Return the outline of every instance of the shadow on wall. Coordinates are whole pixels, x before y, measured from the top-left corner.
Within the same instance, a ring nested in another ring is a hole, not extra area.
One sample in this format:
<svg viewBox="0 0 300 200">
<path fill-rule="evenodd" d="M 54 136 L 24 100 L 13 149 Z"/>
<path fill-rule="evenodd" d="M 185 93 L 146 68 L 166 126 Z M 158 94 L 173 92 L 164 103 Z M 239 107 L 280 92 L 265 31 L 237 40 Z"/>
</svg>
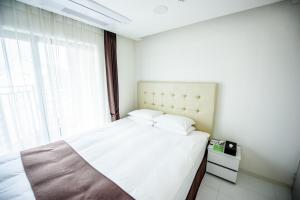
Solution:
<svg viewBox="0 0 300 200">
<path fill-rule="evenodd" d="M 217 94 L 215 112 L 214 127 L 214 131 L 212 136 L 213 138 L 222 139 L 233 141 L 238 143 L 242 148 L 242 157 L 241 164 L 240 168 L 247 173 L 272 182 L 291 187 L 293 183 L 293 174 L 287 169 L 282 165 L 278 165 L 278 160 L 276 163 L 272 160 L 260 152 L 256 151 L 251 144 L 251 143 L 247 145 L 244 140 L 247 140 L 247 137 L 243 136 L 243 140 L 240 140 L 239 141 L 238 134 L 228 134 L 231 133 L 235 133 L 238 131 L 235 126 L 230 126 L 232 125 L 222 123 L 222 118 L 220 117 L 225 115 L 224 110 L 222 106 L 224 106 L 223 101 L 224 91 L 228 92 L 229 88 L 225 88 L 224 84 L 220 83 L 217 83 Z M 252 169 L 260 169 L 258 170 L 250 170 Z"/>
<path fill-rule="evenodd" d="M 215 105 L 214 116 L 214 120 L 213 133 L 212 137 L 216 137 L 217 138 L 219 136 L 217 132 L 216 134 L 216 128 L 218 125 L 220 120 L 220 116 L 223 116 L 220 114 L 222 111 L 221 106 L 222 98 L 221 100 L 222 94 L 222 90 L 223 84 L 222 84 L 218 82 L 215 83 L 217 83 L 216 96 Z"/>
<path fill-rule="evenodd" d="M 247 173 L 251 174 L 258 177 L 278 184 L 283 185 L 290 187 L 291 187 L 293 180 L 291 179 L 293 179 L 292 175 L 290 175 L 288 181 L 286 178 L 288 174 L 291 174 L 288 170 L 283 167 L 278 167 L 278 164 L 273 162 L 269 159 L 266 157 L 261 156 L 261 154 L 255 151 L 254 151 L 246 146 L 242 146 L 242 154 L 241 169 Z M 265 172 L 268 172 L 268 174 L 263 174 L 257 171 L 253 171 L 247 170 L 245 169 L 253 169 L 258 168 Z M 281 182 L 277 180 L 285 180 L 285 182 Z M 266 169 L 266 166 L 272 166 L 270 167 Z"/>
</svg>

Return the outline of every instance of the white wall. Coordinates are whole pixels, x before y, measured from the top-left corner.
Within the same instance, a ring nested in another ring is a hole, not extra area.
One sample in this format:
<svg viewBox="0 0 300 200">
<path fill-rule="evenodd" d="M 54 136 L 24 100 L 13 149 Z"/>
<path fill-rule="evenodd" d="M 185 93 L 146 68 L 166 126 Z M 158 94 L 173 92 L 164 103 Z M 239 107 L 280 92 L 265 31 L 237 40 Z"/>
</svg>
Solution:
<svg viewBox="0 0 300 200">
<path fill-rule="evenodd" d="M 135 46 L 134 41 L 120 36 L 118 36 L 117 39 L 117 60 L 118 64 L 119 92 L 119 104 L 120 114 L 121 116 L 125 116 L 129 111 L 133 110 L 136 106 L 136 90 L 137 92 L 136 85 L 136 79 L 135 56 Z"/>
<path fill-rule="evenodd" d="M 283 2 L 215 19 L 167 32 L 148 37 L 136 43 L 136 56 L 137 76 L 138 80 L 148 80 L 211 81 L 219 83 L 219 90 L 214 137 L 237 141 L 242 147 L 242 156 L 241 168 L 250 172 L 284 183 L 291 184 L 300 154 L 300 31 L 300 4 L 293 5 L 288 2 Z"/>
</svg>

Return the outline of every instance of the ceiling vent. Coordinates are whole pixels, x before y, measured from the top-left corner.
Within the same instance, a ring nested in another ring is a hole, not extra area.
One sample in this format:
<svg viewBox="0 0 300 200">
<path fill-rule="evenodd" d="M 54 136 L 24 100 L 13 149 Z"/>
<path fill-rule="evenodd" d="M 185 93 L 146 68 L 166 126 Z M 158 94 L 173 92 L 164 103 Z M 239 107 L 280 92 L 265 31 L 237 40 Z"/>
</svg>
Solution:
<svg viewBox="0 0 300 200">
<path fill-rule="evenodd" d="M 102 28 L 115 24 L 121 24 L 119 23 L 126 24 L 132 21 L 128 18 L 110 9 L 105 7 L 98 3 L 92 0 L 18 0 L 18 1 L 53 12 L 62 15 L 69 17 L 76 20 L 81 21 L 86 23 L 97 27 Z"/>
</svg>

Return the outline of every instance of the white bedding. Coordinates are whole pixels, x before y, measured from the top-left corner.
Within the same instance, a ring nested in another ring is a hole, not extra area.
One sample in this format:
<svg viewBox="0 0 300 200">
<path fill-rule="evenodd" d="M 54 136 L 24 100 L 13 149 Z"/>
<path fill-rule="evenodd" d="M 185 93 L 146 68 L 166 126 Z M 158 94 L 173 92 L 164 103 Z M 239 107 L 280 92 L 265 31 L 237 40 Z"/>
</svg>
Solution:
<svg viewBox="0 0 300 200">
<path fill-rule="evenodd" d="M 139 124 L 127 118 L 124 118 L 113 123 L 108 127 L 100 131 L 89 133 L 71 138 L 66 140 L 77 152 L 95 168 L 118 185 L 134 198 L 140 200 L 152 200 L 185 199 L 187 195 L 195 175 L 204 155 L 209 134 L 195 131 L 188 136 L 173 134 L 151 126 Z M 20 154 L 16 153 L 0 157 L 0 199 L 21 199 L 19 200 L 35 199 L 22 165 Z"/>
</svg>

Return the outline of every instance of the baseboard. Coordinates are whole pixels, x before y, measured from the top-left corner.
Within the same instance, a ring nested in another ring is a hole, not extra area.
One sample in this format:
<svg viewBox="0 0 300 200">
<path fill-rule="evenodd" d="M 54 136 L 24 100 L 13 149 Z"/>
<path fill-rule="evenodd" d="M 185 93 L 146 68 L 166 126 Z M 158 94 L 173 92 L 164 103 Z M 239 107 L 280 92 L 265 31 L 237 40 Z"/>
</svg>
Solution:
<svg viewBox="0 0 300 200">
<path fill-rule="evenodd" d="M 291 189 L 292 186 L 286 183 L 281 182 L 270 178 L 268 177 L 263 176 L 249 171 L 242 169 L 239 170 L 244 173 L 260 179 L 273 183 L 279 185 L 286 187 Z"/>
</svg>

